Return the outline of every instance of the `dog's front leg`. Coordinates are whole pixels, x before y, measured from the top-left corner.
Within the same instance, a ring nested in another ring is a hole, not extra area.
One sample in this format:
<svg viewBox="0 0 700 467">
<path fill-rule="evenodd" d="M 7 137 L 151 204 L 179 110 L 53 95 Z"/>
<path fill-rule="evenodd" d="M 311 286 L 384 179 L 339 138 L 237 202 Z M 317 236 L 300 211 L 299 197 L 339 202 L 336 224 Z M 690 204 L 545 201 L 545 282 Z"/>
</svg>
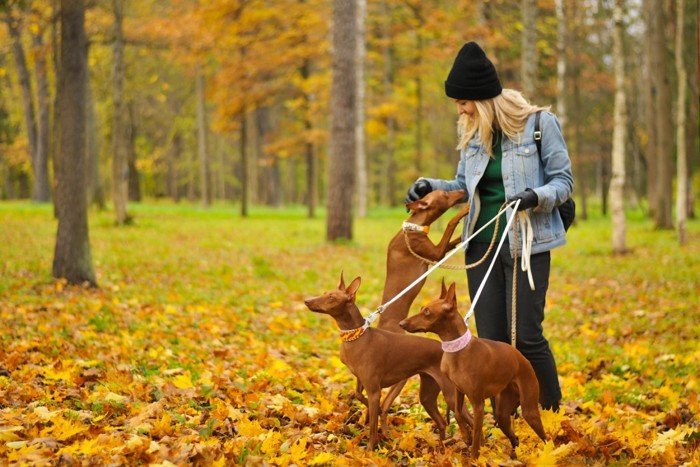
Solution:
<svg viewBox="0 0 700 467">
<path fill-rule="evenodd" d="M 469 429 L 470 421 L 465 417 L 466 409 L 464 403 L 464 395 L 455 385 L 454 391 L 455 411 L 454 415 L 458 425 L 465 444 L 470 445 L 470 441 L 472 437 L 472 433 Z M 471 421 L 471 424 L 475 424 L 475 421 Z"/>
<path fill-rule="evenodd" d="M 356 378 L 356 388 L 354 393 L 353 396 L 355 398 L 362 403 L 366 408 L 368 405 L 368 401 L 367 399 L 362 392 L 363 392 L 363 386 L 360 380 Z"/>
<path fill-rule="evenodd" d="M 474 422 L 472 440 L 472 448 L 471 453 L 474 460 L 478 459 L 483 434 L 482 431 L 484 412 L 484 400 L 480 398 L 477 400 L 473 400 L 470 398 L 474 413 Z"/>
<path fill-rule="evenodd" d="M 366 388 L 368 395 L 369 424 L 370 430 L 368 445 L 368 450 L 373 451 L 376 447 L 378 435 L 378 419 L 380 407 L 381 388 L 379 386 L 374 388 Z"/>
</svg>

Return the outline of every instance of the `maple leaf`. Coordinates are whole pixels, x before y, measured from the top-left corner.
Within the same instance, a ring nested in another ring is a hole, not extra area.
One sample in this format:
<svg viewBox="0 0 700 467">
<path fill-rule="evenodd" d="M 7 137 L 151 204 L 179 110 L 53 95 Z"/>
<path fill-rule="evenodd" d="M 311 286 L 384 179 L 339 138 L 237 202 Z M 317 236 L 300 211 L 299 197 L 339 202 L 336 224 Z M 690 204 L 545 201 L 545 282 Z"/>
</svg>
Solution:
<svg viewBox="0 0 700 467">
<path fill-rule="evenodd" d="M 676 446 L 683 442 L 684 438 L 689 432 L 689 430 L 681 430 L 671 429 L 659 434 L 649 447 L 650 451 L 655 454 L 663 453 L 668 449 L 675 449 Z"/>
<path fill-rule="evenodd" d="M 529 460 L 534 465 L 560 465 L 560 460 L 566 456 L 575 449 L 576 445 L 572 442 L 555 447 L 553 442 L 551 440 L 546 442 L 538 454 L 536 458 Z"/>
<path fill-rule="evenodd" d="M 307 450 L 306 450 L 308 438 L 304 437 L 294 442 L 290 448 L 290 456 L 293 463 L 299 464 L 303 462 L 307 455 Z"/>
</svg>

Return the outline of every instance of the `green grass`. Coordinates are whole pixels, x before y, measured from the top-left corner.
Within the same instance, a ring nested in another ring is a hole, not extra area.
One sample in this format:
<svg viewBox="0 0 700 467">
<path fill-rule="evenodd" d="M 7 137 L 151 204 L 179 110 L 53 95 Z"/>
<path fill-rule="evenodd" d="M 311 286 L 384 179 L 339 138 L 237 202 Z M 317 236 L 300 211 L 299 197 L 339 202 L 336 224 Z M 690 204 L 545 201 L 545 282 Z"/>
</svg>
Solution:
<svg viewBox="0 0 700 467">
<path fill-rule="evenodd" d="M 0 344 L 7 350 L 0 362 L 0 405 L 11 416 L 30 418 L 36 404 L 65 409 L 67 418 L 85 417 L 86 410 L 106 417 L 93 427 L 94 435 L 118 436 L 101 424 L 125 425 L 147 404 L 163 400 L 180 435 L 193 431 L 208 442 L 221 440 L 220 453 L 233 449 L 237 458 L 274 459 L 255 435 L 230 438 L 221 413 L 217 422 L 190 414 L 246 407 L 267 430 L 267 439 L 277 432 L 296 443 L 301 433 L 335 435 L 337 440 L 316 448 L 342 455 L 355 451 L 354 439 L 315 421 L 307 426 L 286 412 L 290 407 L 315 406 L 325 399 L 334 400 L 352 391 L 351 377 L 344 368 L 330 367 L 339 347 L 330 319 L 306 311 L 302 299 L 336 286 L 342 271 L 347 279 L 363 277 L 357 301 L 365 315 L 379 307 L 385 272 L 386 246 L 407 214 L 402 208 L 372 210 L 366 219 L 355 219 L 353 241 L 335 244 L 326 243 L 323 210 L 312 220 L 301 205 L 287 209 L 255 208 L 243 219 L 237 206 L 218 204 L 212 207 L 156 202 L 129 205 L 135 224 L 123 227 L 115 226 L 112 212 L 89 211 L 90 241 L 99 290 L 91 291 L 64 285 L 50 276 L 56 227 L 51 205 L 4 201 L 0 205 Z M 689 244 L 680 248 L 674 231 L 659 231 L 638 211 L 628 213 L 627 230 L 628 255 L 612 255 L 610 223 L 593 205 L 591 215 L 571 228 L 567 246 L 554 250 L 545 328 L 559 365 L 565 400 L 572 410 L 570 420 L 579 438 L 560 434 L 559 443 L 573 442 L 575 447 L 564 459 L 570 463 L 665 462 L 670 454 L 651 452 L 636 442 L 641 436 L 653 441 L 668 432 L 667 415 L 681 420 L 674 428 L 696 440 L 700 430 L 697 376 L 700 370 L 697 342 L 700 332 L 700 222 L 689 222 Z M 457 282 L 460 306 L 468 304 L 465 272 L 442 269 L 430 277 L 415 305 L 436 297 L 441 279 Z M 427 455 L 430 463 L 461 456 L 457 449 L 446 454 L 397 451 L 376 457 L 398 463 L 407 456 Z M 695 443 L 672 442 L 674 463 L 698 459 Z M 196 387 L 181 400 L 164 381 Z M 78 389 L 53 382 L 68 374 L 87 385 Z M 611 444 L 611 437 L 625 449 L 612 455 L 595 446 Z M 46 425 L 41 422 L 22 436 L 45 436 Z M 129 396 L 124 402 L 109 402 L 102 390 Z M 328 417 L 345 417 L 349 409 L 343 401 Z M 489 448 L 495 457 L 503 443 L 499 431 Z M 415 414 L 405 409 L 401 426 L 416 424 Z M 436 237 L 445 227 L 447 215 L 432 228 Z M 15 386 L 22 404 L 5 399 Z M 592 427 L 604 424 L 607 435 L 594 435 Z M 0 442 L 0 459 L 9 453 Z M 363 428 L 352 425 L 347 430 L 363 433 Z M 51 383 L 36 384 L 37 374 Z M 392 435 L 397 443 L 405 428 Z M 449 262 L 458 265 L 461 254 Z"/>
</svg>

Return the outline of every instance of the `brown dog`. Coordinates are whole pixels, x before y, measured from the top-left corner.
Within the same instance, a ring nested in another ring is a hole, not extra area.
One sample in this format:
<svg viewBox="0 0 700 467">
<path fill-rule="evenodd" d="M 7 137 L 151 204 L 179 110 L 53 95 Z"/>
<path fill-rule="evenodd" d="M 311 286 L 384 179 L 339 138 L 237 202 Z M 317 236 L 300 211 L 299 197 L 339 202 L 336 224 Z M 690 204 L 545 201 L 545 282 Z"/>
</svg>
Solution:
<svg viewBox="0 0 700 467">
<path fill-rule="evenodd" d="M 391 300 L 428 270 L 428 264 L 416 255 L 431 261 L 439 261 L 460 242 L 460 236 L 453 240 L 451 238 L 460 221 L 469 213 L 470 205 L 468 204 L 450 220 L 439 242 L 434 245 L 428 234 L 431 225 L 448 210 L 464 199 L 464 190 L 445 191 L 435 190 L 420 199 L 406 205 L 411 212 L 410 216 L 390 242 L 387 249 L 386 273 L 382 299 L 383 304 Z M 392 332 L 403 333 L 403 329 L 399 326 L 399 322 L 407 317 L 410 307 L 425 283 L 424 279 L 385 309 L 380 315 L 378 327 Z M 391 405 L 406 383 L 405 379 L 391 387 L 384 400 L 381 407 L 382 420 L 384 420 Z M 358 398 L 362 401 L 361 388 L 358 384 Z"/>
<path fill-rule="evenodd" d="M 481 441 L 485 399 L 495 397 L 496 403 L 496 420 L 498 425 L 511 442 L 513 449 L 519 444 L 511 426 L 511 415 L 520 403 L 522 407 L 522 416 L 542 440 L 546 439 L 538 408 L 539 386 L 534 370 L 526 358 L 511 345 L 486 339 L 480 339 L 471 335 L 466 324 L 458 311 L 454 283 L 447 290 L 443 280 L 441 297 L 422 308 L 418 314 L 401 322 L 401 327 L 409 332 L 435 332 L 443 342 L 443 354 L 441 367 L 457 388 L 457 410 L 454 415 L 466 440 L 468 432 L 461 410 L 466 393 L 474 411 L 472 442 L 472 458 L 478 458 Z"/>
<path fill-rule="evenodd" d="M 340 283 L 337 288 L 324 293 L 317 297 L 306 299 L 305 304 L 311 311 L 330 315 L 341 330 L 341 360 L 351 371 L 366 390 L 370 431 L 368 449 L 373 450 L 377 442 L 377 428 L 380 411 L 381 390 L 417 374 L 421 375 L 420 402 L 438 427 L 441 441 L 445 436 L 446 423 L 438 411 L 437 395 L 442 391 L 451 410 L 456 411 L 456 388 L 446 375 L 440 369 L 442 354 L 440 343 L 435 340 L 417 336 L 393 333 L 381 329 L 369 327 L 355 303 L 356 294 L 362 280 L 358 276 L 346 287 L 341 273 Z M 471 417 L 463 406 L 459 417 L 465 424 L 471 424 Z M 385 414 L 382 414 L 382 428 L 386 425 Z"/>
<path fill-rule="evenodd" d="M 448 251 L 455 247 L 460 241 L 460 237 L 450 240 L 460 220 L 468 214 L 470 206 L 469 204 L 450 220 L 438 244 L 434 244 L 428 236 L 429 226 L 448 210 L 462 200 L 466 193 L 462 190 L 447 191 L 435 190 L 419 200 L 405 205 L 411 210 L 411 214 L 397 234 L 391 240 L 387 249 L 386 274 L 382 298 L 382 303 L 386 303 L 396 296 L 419 277 L 427 271 L 428 265 L 412 253 L 406 243 L 406 234 L 412 251 L 421 257 L 431 261 L 440 261 Z M 424 279 L 382 312 L 377 327 L 394 332 L 403 333 L 403 329 L 399 326 L 399 322 L 407 317 L 410 307 L 425 283 Z"/>
</svg>

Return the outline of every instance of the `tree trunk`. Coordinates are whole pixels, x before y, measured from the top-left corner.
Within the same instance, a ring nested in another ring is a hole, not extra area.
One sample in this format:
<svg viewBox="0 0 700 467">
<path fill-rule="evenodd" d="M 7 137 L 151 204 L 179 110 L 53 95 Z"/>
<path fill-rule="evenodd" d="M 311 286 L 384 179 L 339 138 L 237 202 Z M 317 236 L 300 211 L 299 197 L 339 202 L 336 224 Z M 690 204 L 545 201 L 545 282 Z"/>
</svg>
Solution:
<svg viewBox="0 0 700 467">
<path fill-rule="evenodd" d="M 656 194 L 658 202 L 655 211 L 655 228 L 668 229 L 673 228 L 672 212 L 673 196 L 673 170 L 672 105 L 671 99 L 670 78 L 668 66 L 665 29 L 666 17 L 662 0 L 652 0 L 654 5 L 652 19 L 654 26 L 652 31 L 653 35 L 652 56 L 652 75 L 655 81 L 655 122 L 658 133 L 657 137 Z"/>
<path fill-rule="evenodd" d="M 43 31 L 39 31 L 32 35 L 33 46 L 36 52 L 35 59 L 35 74 L 37 86 L 37 122 L 36 149 L 34 169 L 33 201 L 47 202 L 51 199 L 48 167 L 50 148 L 50 101 L 47 64 L 43 41 Z"/>
<path fill-rule="evenodd" d="M 88 203 L 93 203 L 102 211 L 105 207 L 105 196 L 99 169 L 99 143 L 97 114 L 95 106 L 93 90 L 89 74 L 86 80 L 86 163 L 87 189 Z"/>
<path fill-rule="evenodd" d="M 125 123 L 125 128 L 126 132 L 125 136 L 126 146 L 128 173 L 127 192 L 129 201 L 141 202 L 141 189 L 139 175 L 136 162 L 137 155 L 136 150 L 136 141 L 137 133 L 133 109 L 133 103 L 129 103 L 128 107 L 128 119 Z"/>
<path fill-rule="evenodd" d="M 204 206 L 211 206 L 211 200 L 210 167 L 207 146 L 207 128 L 204 89 L 204 77 L 199 64 L 196 71 L 196 82 L 197 118 L 197 130 L 198 152 L 200 167 L 200 177 L 201 201 Z"/>
<path fill-rule="evenodd" d="M 558 118 L 561 125 L 565 131 L 568 121 L 566 99 L 567 59 L 566 55 L 567 45 L 567 20 L 564 5 L 564 0 L 555 0 L 555 5 L 557 21 L 557 101 L 556 109 Z"/>
<path fill-rule="evenodd" d="M 364 104 L 365 94 L 365 58 L 366 54 L 365 35 L 366 9 L 367 9 L 366 0 L 357 0 L 357 27 L 356 31 L 357 37 L 356 78 L 357 95 L 356 100 L 357 118 L 355 127 L 357 175 L 357 215 L 362 218 L 366 217 L 368 208 L 368 204 L 367 157 L 365 143 L 365 108 Z"/>
<path fill-rule="evenodd" d="M 250 190 L 249 183 L 250 176 L 249 172 L 249 158 L 247 144 L 247 117 L 245 109 L 244 107 L 240 113 L 240 136 L 241 172 L 240 178 L 241 192 L 241 217 L 245 218 L 248 216 L 250 200 L 249 197 Z"/>
<path fill-rule="evenodd" d="M 37 156 L 37 127 L 33 93 L 31 80 L 26 58 L 22 42 L 20 26 L 19 20 L 15 20 L 10 11 L 6 11 L 4 19 L 8 28 L 11 41 L 11 46 L 17 71 L 18 81 L 22 95 L 22 101 L 24 117 L 31 163 L 34 174 L 41 173 Z M 42 189 L 38 184 L 40 179 L 35 176 L 32 191 L 32 198 L 38 200 Z"/>
<path fill-rule="evenodd" d="M 86 38 L 84 26 L 85 13 L 83 0 L 61 0 L 61 64 L 58 78 L 60 91 L 59 102 L 61 118 L 59 136 L 60 144 L 59 161 L 56 174 L 58 198 L 56 209 L 58 216 L 58 226 L 52 272 L 54 277 L 67 279 L 72 284 L 88 283 L 93 286 L 97 285 L 92 265 L 87 218 L 87 204 L 85 184 L 85 97 L 87 73 L 86 54 Z"/>
<path fill-rule="evenodd" d="M 423 170 L 423 149 L 424 143 L 423 132 L 423 81 L 420 71 L 415 72 L 416 99 L 415 138 L 415 168 L 418 174 L 422 174 Z M 415 66 L 416 70 L 420 70 L 423 50 L 423 37 L 419 26 L 416 32 L 416 52 Z M 416 15 L 420 25 L 424 25 L 421 17 Z"/>
<path fill-rule="evenodd" d="M 393 23 L 392 19 L 391 8 L 387 1 L 382 2 L 383 11 L 383 15 L 388 23 L 382 27 L 382 34 L 385 45 L 383 52 L 384 62 L 384 98 L 387 103 L 391 101 L 394 95 L 394 58 L 395 54 L 394 43 L 391 39 L 391 32 Z M 387 131 L 385 149 L 385 158 L 383 167 L 381 169 L 381 174 L 395 174 L 395 146 L 396 118 L 392 113 L 387 113 L 385 120 Z M 380 198 L 382 205 L 395 206 L 396 177 L 392 176 L 384 177 L 380 180 Z"/>
<path fill-rule="evenodd" d="M 625 80 L 625 65 L 623 44 L 624 30 L 623 16 L 624 0 L 615 0 L 613 15 L 614 24 L 613 35 L 613 49 L 615 88 L 614 115 L 614 123 L 612 149 L 612 172 L 609 195 L 612 220 L 612 234 L 613 252 L 617 254 L 626 253 L 626 228 L 624 204 L 626 138 L 627 134 L 627 118 Z"/>
<path fill-rule="evenodd" d="M 521 82 L 525 97 L 532 100 L 536 95 L 536 87 L 538 56 L 537 51 L 537 31 L 536 27 L 537 15 L 537 5 L 536 0 L 521 0 L 523 24 L 521 51 Z"/>
<path fill-rule="evenodd" d="M 305 91 L 303 94 L 304 104 L 304 126 L 306 134 L 305 152 L 306 166 L 306 188 L 307 218 L 314 218 L 316 215 L 316 209 L 318 202 L 318 160 L 315 154 L 314 145 L 311 138 L 311 133 L 313 129 L 313 124 L 311 120 L 311 103 L 314 97 L 309 93 Z M 301 68 L 302 81 L 307 82 L 311 73 L 311 63 L 309 59 L 305 58 Z"/>
<path fill-rule="evenodd" d="M 175 131 L 172 140 L 172 145 L 167 154 L 167 175 L 166 190 L 168 194 L 175 202 L 179 202 L 181 196 L 182 196 L 180 184 L 180 169 L 179 167 L 182 156 L 183 137 L 179 131 Z"/>
<path fill-rule="evenodd" d="M 125 112 L 126 108 L 123 101 L 124 69 L 123 7 L 123 0 L 113 0 L 113 9 L 115 17 L 113 31 L 114 35 L 113 52 L 113 101 L 112 144 L 112 195 L 115 211 L 117 225 L 128 224 L 131 220 L 127 212 L 128 186 L 129 175 L 128 168 L 127 140 L 125 118 Z"/>
<path fill-rule="evenodd" d="M 356 3 L 351 0 L 334 0 L 332 17 L 333 39 L 332 79 L 331 98 L 331 131 L 328 198 L 327 240 L 332 241 L 343 239 L 352 240 L 352 201 L 355 179 L 355 143 L 354 132 L 356 121 L 356 97 L 355 74 L 356 46 L 357 35 L 356 30 Z"/>
<path fill-rule="evenodd" d="M 687 74 L 683 54 L 685 43 L 683 36 L 685 15 L 684 14 L 684 0 L 676 0 L 676 22 L 675 45 L 675 62 L 678 86 L 677 97 L 676 141 L 677 153 L 677 201 L 676 208 L 678 240 L 680 245 L 685 245 L 687 241 L 687 229 L 686 225 L 687 211 L 687 186 L 688 174 L 686 144 L 686 116 Z"/>
<path fill-rule="evenodd" d="M 695 166 L 700 160 L 696 143 L 700 128 L 697 124 L 700 110 L 700 79 L 699 75 L 700 69 L 699 65 L 700 57 L 699 46 L 700 48 L 700 25 L 698 21 L 693 21 L 693 26 L 691 30 L 691 36 L 693 39 L 686 42 L 687 46 L 686 49 L 687 53 L 686 57 L 690 59 L 687 67 L 689 75 L 688 83 L 689 99 L 689 104 L 687 120 L 689 122 L 688 127 L 686 146 L 686 152 L 688 156 L 688 172 L 687 189 L 688 193 L 687 212 L 688 219 L 695 219 L 695 198 L 692 183 L 692 179 Z M 695 4 L 696 10 L 700 3 L 696 0 Z"/>
<path fill-rule="evenodd" d="M 656 90 L 655 80 L 653 76 L 655 68 L 653 53 L 656 23 L 652 19 L 655 14 L 653 0 L 643 0 L 643 13 L 646 30 L 644 37 L 644 75 L 643 80 L 645 84 L 643 97 L 644 103 L 647 136 L 646 149 L 646 188 L 649 207 L 649 215 L 654 218 L 658 204 L 657 187 L 657 142 L 656 113 L 654 97 Z"/>
</svg>

